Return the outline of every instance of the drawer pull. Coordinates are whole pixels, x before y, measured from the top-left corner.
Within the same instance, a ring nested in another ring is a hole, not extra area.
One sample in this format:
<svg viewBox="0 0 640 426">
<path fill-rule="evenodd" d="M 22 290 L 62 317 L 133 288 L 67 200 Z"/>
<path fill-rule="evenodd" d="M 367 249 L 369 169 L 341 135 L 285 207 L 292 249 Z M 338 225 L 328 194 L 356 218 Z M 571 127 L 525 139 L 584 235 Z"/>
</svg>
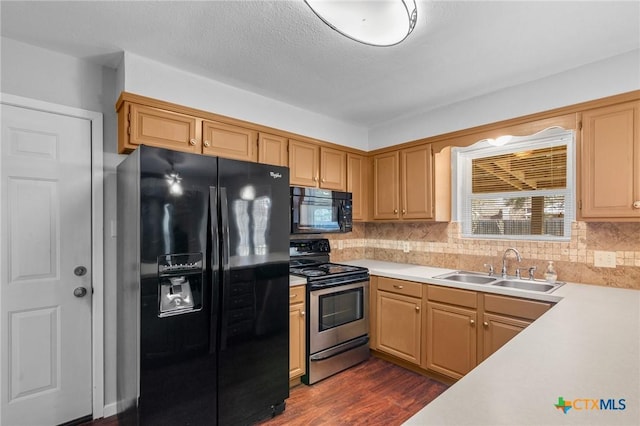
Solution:
<svg viewBox="0 0 640 426">
<path fill-rule="evenodd" d="M 398 289 L 402 289 L 405 287 L 402 285 L 395 285 L 394 283 L 393 287 Z"/>
<path fill-rule="evenodd" d="M 293 293 L 295 294 L 290 294 L 290 298 L 294 298 L 297 297 L 297 294 Z"/>
</svg>

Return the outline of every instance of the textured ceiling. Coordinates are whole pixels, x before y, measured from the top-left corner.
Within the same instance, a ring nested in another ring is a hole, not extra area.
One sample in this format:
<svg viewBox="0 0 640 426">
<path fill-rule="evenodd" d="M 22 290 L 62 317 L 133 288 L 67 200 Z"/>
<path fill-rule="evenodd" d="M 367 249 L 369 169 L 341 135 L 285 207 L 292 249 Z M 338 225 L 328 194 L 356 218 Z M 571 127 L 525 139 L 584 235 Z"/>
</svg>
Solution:
<svg viewBox="0 0 640 426">
<path fill-rule="evenodd" d="M 115 67 L 119 52 L 127 51 L 312 111 L 366 127 L 537 79 L 640 48 L 640 1 L 554 1 L 550 2 L 530 1 L 488 2 L 484 1 L 418 1 L 418 23 L 413 33 L 400 45 L 385 48 L 366 46 L 345 38 L 322 23 L 302 1 L 166 1 L 11 2 L 3 0 L 0 7 L 2 36 Z"/>
</svg>

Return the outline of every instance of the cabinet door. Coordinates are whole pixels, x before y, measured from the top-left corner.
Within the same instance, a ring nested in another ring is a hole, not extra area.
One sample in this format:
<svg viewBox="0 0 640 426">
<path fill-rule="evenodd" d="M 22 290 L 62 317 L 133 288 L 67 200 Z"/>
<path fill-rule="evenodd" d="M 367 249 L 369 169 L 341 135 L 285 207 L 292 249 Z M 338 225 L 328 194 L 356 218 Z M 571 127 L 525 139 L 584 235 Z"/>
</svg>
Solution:
<svg viewBox="0 0 640 426">
<path fill-rule="evenodd" d="M 458 380 L 476 366 L 477 352 L 476 323 L 477 315 L 475 310 L 431 302 L 427 302 L 426 359 L 426 368 Z"/>
<path fill-rule="evenodd" d="M 585 111 L 582 115 L 582 151 L 581 172 L 582 208 L 581 215 L 583 219 L 593 219 L 640 218 L 640 102 L 633 102 Z"/>
<path fill-rule="evenodd" d="M 289 360 L 290 364 L 289 377 L 292 379 L 302 376 L 305 372 L 305 307 L 304 303 L 290 304 Z"/>
<path fill-rule="evenodd" d="M 339 191 L 346 191 L 346 152 L 330 148 L 322 147 L 320 149 L 320 188 Z"/>
<path fill-rule="evenodd" d="M 381 291 L 377 291 L 377 314 L 376 335 L 377 349 L 416 364 L 420 364 L 421 308 L 421 299 Z"/>
<path fill-rule="evenodd" d="M 347 191 L 352 193 L 352 216 L 354 220 L 366 220 L 367 216 L 367 159 L 366 157 L 349 153 L 347 156 Z"/>
<path fill-rule="evenodd" d="M 128 143 L 121 144 L 119 152 L 135 149 L 139 145 L 144 144 L 150 146 L 195 153 L 201 153 L 201 143 L 196 139 L 197 125 L 198 120 L 194 117 L 164 110 L 130 103 L 128 117 L 129 121 L 128 136 Z"/>
<path fill-rule="evenodd" d="M 528 321 L 520 320 L 504 316 L 485 313 L 483 316 L 483 351 L 483 360 L 487 358 L 519 333 L 531 323 Z"/>
<path fill-rule="evenodd" d="M 315 144 L 289 139 L 289 153 L 290 183 L 293 185 L 308 187 L 318 187 L 318 181 L 319 147 Z"/>
<path fill-rule="evenodd" d="M 402 202 L 401 219 L 429 219 L 433 217 L 433 158 L 431 150 L 431 145 L 424 145 L 401 151 L 401 185 L 402 191 L 401 198 Z"/>
<path fill-rule="evenodd" d="M 288 166 L 288 161 L 287 149 L 288 143 L 287 138 L 279 136 L 264 133 L 260 133 L 258 140 L 258 163 L 269 164 L 279 166 Z"/>
<path fill-rule="evenodd" d="M 399 209 L 399 151 L 394 151 L 388 153 L 380 154 L 373 157 L 374 175 L 373 183 L 374 185 L 374 204 L 373 219 L 396 219 L 400 218 Z"/>
<path fill-rule="evenodd" d="M 227 124 L 209 121 L 203 121 L 203 145 L 202 154 L 255 162 L 257 159 L 256 147 L 257 143 L 257 132 L 252 130 Z"/>
</svg>

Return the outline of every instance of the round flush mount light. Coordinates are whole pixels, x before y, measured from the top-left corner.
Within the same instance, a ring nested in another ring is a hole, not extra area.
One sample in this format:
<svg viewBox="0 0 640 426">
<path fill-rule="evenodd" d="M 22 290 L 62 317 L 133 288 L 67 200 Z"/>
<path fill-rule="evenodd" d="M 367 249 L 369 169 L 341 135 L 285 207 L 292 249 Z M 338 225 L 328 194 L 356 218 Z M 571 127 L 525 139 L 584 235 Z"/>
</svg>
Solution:
<svg viewBox="0 0 640 426">
<path fill-rule="evenodd" d="M 414 0 L 305 0 L 306 3 L 316 15 L 330 27 L 346 37 L 365 44 L 376 46 L 391 46 L 402 42 L 414 29 L 417 19 L 417 8 Z"/>
</svg>

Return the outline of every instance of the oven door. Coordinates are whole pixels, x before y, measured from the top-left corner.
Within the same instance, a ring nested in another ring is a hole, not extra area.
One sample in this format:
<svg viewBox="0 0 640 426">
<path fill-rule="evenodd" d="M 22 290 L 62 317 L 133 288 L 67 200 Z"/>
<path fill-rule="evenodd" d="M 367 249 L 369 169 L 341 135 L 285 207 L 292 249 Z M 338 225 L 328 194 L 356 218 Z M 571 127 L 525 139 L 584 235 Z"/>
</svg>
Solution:
<svg viewBox="0 0 640 426">
<path fill-rule="evenodd" d="M 333 287 L 310 291 L 309 327 L 309 338 L 310 354 L 326 349 L 358 337 L 368 335 L 368 321 L 369 280 L 357 282 Z"/>
</svg>

